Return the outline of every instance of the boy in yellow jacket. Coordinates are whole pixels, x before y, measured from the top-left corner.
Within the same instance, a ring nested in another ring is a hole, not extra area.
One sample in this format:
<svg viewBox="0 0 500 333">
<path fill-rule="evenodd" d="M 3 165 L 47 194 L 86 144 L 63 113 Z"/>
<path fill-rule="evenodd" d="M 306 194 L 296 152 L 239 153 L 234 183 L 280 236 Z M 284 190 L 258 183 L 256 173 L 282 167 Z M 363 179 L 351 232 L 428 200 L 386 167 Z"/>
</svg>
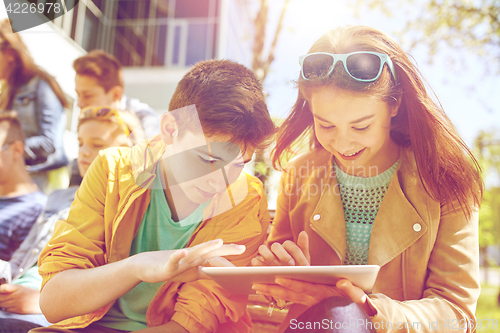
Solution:
<svg viewBox="0 0 500 333">
<path fill-rule="evenodd" d="M 169 106 L 171 112 L 161 115 L 161 134 L 147 142 L 128 148 L 113 148 L 101 152 L 91 165 L 75 198 L 67 220 L 57 222 L 52 238 L 39 257 L 39 269 L 43 282 L 40 300 L 41 309 L 49 321 L 56 323 L 53 327 L 35 330 L 42 332 L 63 332 L 57 329 L 74 329 L 78 332 L 113 332 L 124 331 L 159 332 L 249 332 L 251 323 L 246 311 L 246 297 L 232 295 L 209 279 L 198 280 L 203 275 L 197 266 L 183 271 L 189 264 L 181 260 L 178 267 L 167 267 L 168 258 L 178 249 L 188 248 L 188 257 L 193 258 L 193 246 L 217 239 L 246 246 L 244 254 L 231 256 L 230 261 L 237 266 L 247 266 L 265 239 L 270 218 L 262 185 L 259 180 L 242 172 L 243 165 L 250 160 L 254 150 L 264 148 L 270 141 L 275 129 L 265 104 L 261 85 L 250 70 L 226 59 L 198 63 L 180 81 Z"/>
</svg>

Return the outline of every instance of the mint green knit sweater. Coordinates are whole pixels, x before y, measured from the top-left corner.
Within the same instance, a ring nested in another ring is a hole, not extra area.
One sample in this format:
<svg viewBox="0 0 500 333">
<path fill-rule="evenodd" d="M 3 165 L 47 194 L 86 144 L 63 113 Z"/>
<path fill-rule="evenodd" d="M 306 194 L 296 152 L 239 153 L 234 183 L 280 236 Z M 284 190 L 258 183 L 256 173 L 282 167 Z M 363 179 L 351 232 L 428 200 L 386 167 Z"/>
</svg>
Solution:
<svg viewBox="0 0 500 333">
<path fill-rule="evenodd" d="M 368 257 L 369 245 L 372 227 L 378 210 L 388 188 L 390 182 L 395 172 L 398 162 L 385 171 L 374 177 L 359 177 L 350 175 L 344 172 L 334 163 L 335 171 L 340 190 L 344 211 L 346 227 L 346 256 L 344 264 L 349 265 L 366 265 L 368 262 Z"/>
</svg>

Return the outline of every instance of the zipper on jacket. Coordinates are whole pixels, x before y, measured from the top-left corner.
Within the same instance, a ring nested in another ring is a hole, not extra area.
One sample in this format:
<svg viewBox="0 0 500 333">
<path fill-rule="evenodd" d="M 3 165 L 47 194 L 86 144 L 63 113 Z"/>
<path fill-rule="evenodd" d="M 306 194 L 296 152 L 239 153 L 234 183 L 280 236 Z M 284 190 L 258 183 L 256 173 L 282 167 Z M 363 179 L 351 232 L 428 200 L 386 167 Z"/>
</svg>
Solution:
<svg viewBox="0 0 500 333">
<path fill-rule="evenodd" d="M 116 221 L 120 216 L 122 213 L 130 198 L 133 194 L 141 189 L 142 188 L 138 187 L 137 188 L 130 192 L 127 196 L 124 201 L 124 203 L 120 208 L 115 217 L 112 223 L 114 225 Z"/>
<path fill-rule="evenodd" d="M 117 223 L 116 222 L 121 215 L 130 199 L 131 196 L 138 191 L 142 189 L 141 187 L 137 187 L 129 193 L 126 197 L 124 201 L 124 203 L 119 209 L 112 222 L 112 226 L 113 226 Z M 111 262 L 111 253 L 108 258 L 108 262 Z M 113 242 L 109 245 L 112 247 Z M 142 216 L 141 219 L 142 221 Z"/>
</svg>

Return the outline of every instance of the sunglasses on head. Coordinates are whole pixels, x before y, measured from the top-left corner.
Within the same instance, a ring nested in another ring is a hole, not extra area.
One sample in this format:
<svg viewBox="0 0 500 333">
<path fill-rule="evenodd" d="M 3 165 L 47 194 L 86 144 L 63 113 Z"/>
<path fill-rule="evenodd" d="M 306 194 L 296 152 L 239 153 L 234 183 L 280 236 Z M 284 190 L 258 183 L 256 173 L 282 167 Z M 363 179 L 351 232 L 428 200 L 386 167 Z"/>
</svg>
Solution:
<svg viewBox="0 0 500 333">
<path fill-rule="evenodd" d="M 343 63 L 345 71 L 354 79 L 363 82 L 372 82 L 378 79 L 382 71 L 384 64 L 388 65 L 394 79 L 396 81 L 396 73 L 392 62 L 388 55 L 369 51 L 362 51 L 345 54 L 336 54 L 320 52 L 312 53 L 298 57 L 301 68 L 302 79 L 309 80 L 321 79 L 329 76 L 332 72 L 337 62 L 340 61 Z"/>
<path fill-rule="evenodd" d="M 120 125 L 127 136 L 130 136 L 130 131 L 126 125 L 123 121 L 117 110 L 108 107 L 98 106 L 96 107 L 87 107 L 81 110 L 80 117 L 79 115 L 79 120 L 93 118 L 110 119 L 108 118 L 114 117 L 119 125 Z"/>
</svg>

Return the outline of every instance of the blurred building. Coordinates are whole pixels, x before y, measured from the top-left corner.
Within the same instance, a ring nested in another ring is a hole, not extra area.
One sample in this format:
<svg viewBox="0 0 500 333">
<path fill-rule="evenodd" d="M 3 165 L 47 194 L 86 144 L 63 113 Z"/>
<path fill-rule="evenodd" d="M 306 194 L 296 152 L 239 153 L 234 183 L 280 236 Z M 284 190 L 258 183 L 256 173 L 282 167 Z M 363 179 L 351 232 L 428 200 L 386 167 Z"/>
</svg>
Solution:
<svg viewBox="0 0 500 333">
<path fill-rule="evenodd" d="M 249 0 L 81 0 L 71 12 L 53 21 L 60 33 L 70 38 L 85 50 L 102 49 L 115 55 L 125 67 L 124 75 L 125 83 L 125 93 L 148 104 L 158 112 L 167 111 L 170 98 L 178 82 L 191 66 L 200 60 L 228 58 L 250 66 L 251 62 L 253 37 L 253 25 Z"/>
<path fill-rule="evenodd" d="M 57 78 L 69 99 L 75 99 L 73 61 L 78 57 L 93 49 L 102 49 L 115 55 L 124 65 L 125 93 L 148 104 L 159 113 L 168 109 L 168 103 L 177 83 L 192 65 L 200 60 L 225 58 L 234 60 L 250 67 L 252 59 L 253 29 L 251 0 L 79 0 L 75 8 L 51 22 L 20 32 L 36 62 Z M 7 17 L 4 7 L 0 5 L 0 18 Z"/>
<path fill-rule="evenodd" d="M 228 58 L 250 67 L 252 59 L 253 34 L 252 5 L 253 0 L 80 0 L 74 8 L 51 22 L 19 32 L 36 62 L 36 63 L 53 75 L 61 86 L 70 102 L 75 102 L 73 61 L 92 49 L 102 49 L 116 56 L 124 66 L 125 93 L 146 103 L 159 113 L 166 111 L 171 97 L 178 82 L 194 63 L 203 60 Z M 79 108 L 74 106 L 68 113 L 67 151 L 70 159 L 76 158 L 77 146 L 75 135 Z M 8 18 L 5 6 L 0 5 L 0 18 Z M 66 5 L 75 0 L 64 0 Z"/>
</svg>

